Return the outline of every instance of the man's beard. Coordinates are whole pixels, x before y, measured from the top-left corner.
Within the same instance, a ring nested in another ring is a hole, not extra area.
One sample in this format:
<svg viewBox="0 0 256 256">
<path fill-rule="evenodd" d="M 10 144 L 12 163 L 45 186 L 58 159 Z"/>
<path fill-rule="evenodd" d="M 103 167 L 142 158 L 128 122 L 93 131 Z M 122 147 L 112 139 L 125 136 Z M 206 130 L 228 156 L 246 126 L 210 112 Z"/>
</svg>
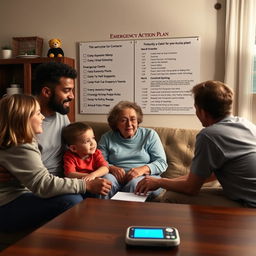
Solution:
<svg viewBox="0 0 256 256">
<path fill-rule="evenodd" d="M 70 109 L 70 107 L 66 107 L 65 108 L 64 103 L 67 102 L 71 101 L 71 99 L 67 99 L 63 100 L 63 102 L 62 103 L 58 103 L 56 99 L 56 95 L 57 94 L 53 93 L 49 101 L 49 105 L 50 109 L 63 115 L 65 115 L 69 113 Z"/>
</svg>

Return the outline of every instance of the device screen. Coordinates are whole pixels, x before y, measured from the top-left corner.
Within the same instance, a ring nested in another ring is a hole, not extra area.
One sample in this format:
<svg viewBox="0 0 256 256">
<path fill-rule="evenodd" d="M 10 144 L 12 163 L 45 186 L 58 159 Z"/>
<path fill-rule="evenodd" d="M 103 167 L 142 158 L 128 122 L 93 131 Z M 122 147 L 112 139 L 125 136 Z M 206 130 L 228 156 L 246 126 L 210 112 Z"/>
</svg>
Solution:
<svg viewBox="0 0 256 256">
<path fill-rule="evenodd" d="M 136 228 L 138 227 L 134 228 L 133 229 L 131 233 L 131 237 L 136 238 L 152 239 L 160 239 L 164 238 L 164 232 L 162 228 Z"/>
</svg>

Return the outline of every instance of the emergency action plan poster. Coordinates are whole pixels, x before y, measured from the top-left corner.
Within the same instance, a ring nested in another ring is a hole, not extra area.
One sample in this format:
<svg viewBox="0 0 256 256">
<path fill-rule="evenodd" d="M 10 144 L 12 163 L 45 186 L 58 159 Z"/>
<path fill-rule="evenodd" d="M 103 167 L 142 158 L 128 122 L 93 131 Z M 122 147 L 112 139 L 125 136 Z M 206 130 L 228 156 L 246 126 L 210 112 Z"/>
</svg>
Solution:
<svg viewBox="0 0 256 256">
<path fill-rule="evenodd" d="M 94 42 L 80 43 L 80 113 L 84 113 L 107 114 L 112 107 L 121 100 L 135 101 L 141 106 L 144 114 L 194 114 L 193 101 L 191 90 L 194 85 L 199 82 L 200 72 L 200 41 L 198 37 L 192 37 L 190 38 L 178 38 L 122 41 Z"/>
</svg>

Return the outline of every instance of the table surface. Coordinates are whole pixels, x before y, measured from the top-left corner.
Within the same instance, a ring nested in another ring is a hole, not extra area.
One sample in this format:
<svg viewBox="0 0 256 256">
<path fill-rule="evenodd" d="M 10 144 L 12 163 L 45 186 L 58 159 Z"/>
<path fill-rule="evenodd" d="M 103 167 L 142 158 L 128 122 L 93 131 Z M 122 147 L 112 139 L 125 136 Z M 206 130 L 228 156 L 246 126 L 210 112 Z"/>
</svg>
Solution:
<svg viewBox="0 0 256 256">
<path fill-rule="evenodd" d="M 71 209 L 62 214 L 18 242 L 1 253 L 1 256 L 23 255 L 50 256 L 68 255 L 77 256 L 88 255 L 92 256 L 103 255 L 119 256 L 126 255 L 173 255 L 184 256 L 182 255 L 195 256 L 222 255 L 228 256 L 245 255 L 247 256 L 256 255 L 256 210 L 243 208 L 225 208 L 159 203 L 151 203 L 129 202 L 112 200 L 90 199 L 85 200 Z M 132 225 L 150 225 L 156 226 L 163 225 L 176 227 L 179 230 L 181 242 L 178 247 L 168 248 L 132 247 L 125 246 L 125 238 L 126 228 Z"/>
</svg>

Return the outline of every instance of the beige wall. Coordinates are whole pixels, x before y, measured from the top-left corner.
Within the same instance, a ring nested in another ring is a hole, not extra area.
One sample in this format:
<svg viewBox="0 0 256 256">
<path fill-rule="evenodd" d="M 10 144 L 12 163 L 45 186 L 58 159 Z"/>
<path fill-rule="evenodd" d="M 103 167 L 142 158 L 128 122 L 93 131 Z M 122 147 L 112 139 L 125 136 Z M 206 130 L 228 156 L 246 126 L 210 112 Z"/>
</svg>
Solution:
<svg viewBox="0 0 256 256">
<path fill-rule="evenodd" d="M 47 40 L 57 37 L 63 40 L 63 48 L 65 55 L 76 59 L 78 68 L 78 42 L 83 41 L 99 41 L 110 40 L 108 35 L 112 34 L 147 32 L 169 32 L 170 37 L 200 36 L 201 40 L 201 81 L 210 79 L 223 80 L 224 74 L 224 54 L 225 0 L 114 0 L 39 0 L 0 0 L 1 13 L 0 18 L 0 46 L 4 45 L 10 42 L 12 37 L 27 36 L 39 36 L 45 39 L 44 48 L 45 57 L 48 49 Z M 202 128 L 195 115 L 145 115 L 143 125 L 189 128 Z M 106 115 L 79 115 L 77 106 L 76 114 L 76 120 L 102 121 L 106 121 Z M 214 7 L 216 2 L 222 3 L 222 9 L 217 11 Z"/>
</svg>

